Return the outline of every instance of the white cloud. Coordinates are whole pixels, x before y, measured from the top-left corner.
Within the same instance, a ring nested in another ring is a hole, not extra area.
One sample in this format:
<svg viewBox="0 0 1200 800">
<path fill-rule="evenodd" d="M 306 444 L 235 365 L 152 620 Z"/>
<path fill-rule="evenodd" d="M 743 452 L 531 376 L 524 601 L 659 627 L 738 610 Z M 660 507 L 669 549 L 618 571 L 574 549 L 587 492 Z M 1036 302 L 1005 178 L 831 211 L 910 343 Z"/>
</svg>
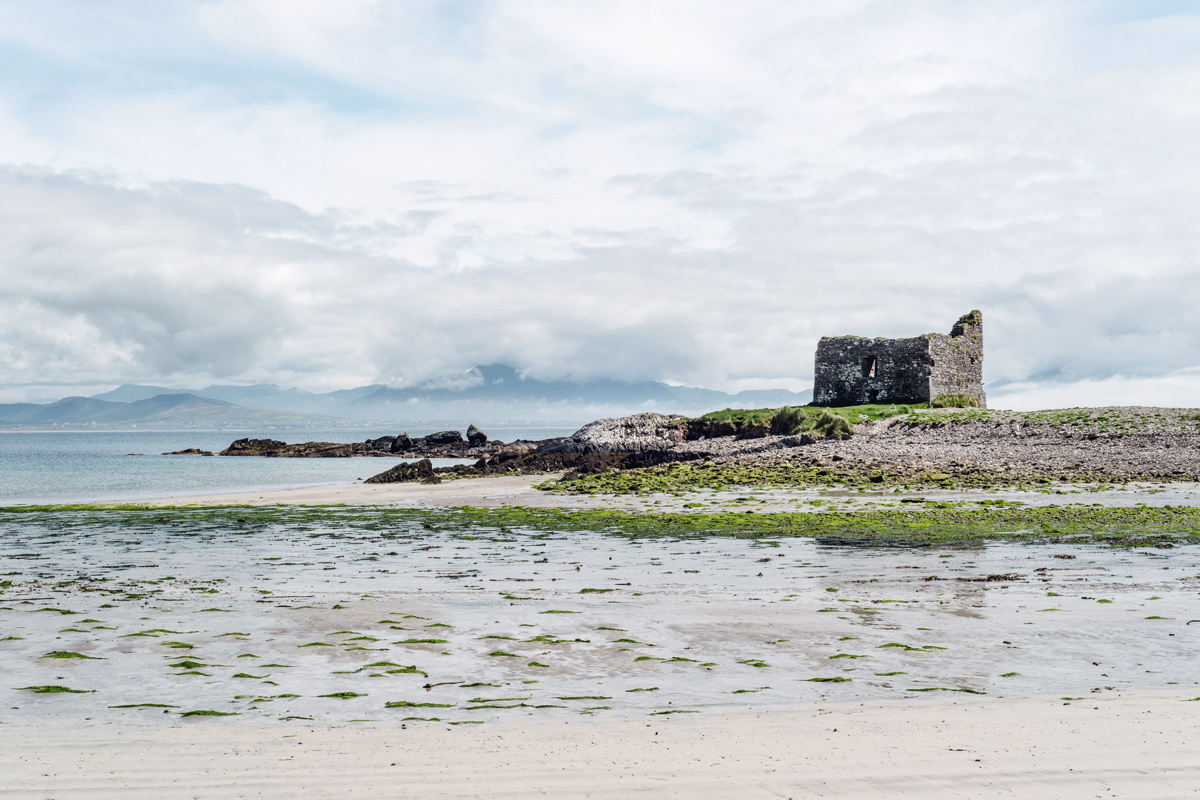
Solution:
<svg viewBox="0 0 1200 800">
<path fill-rule="evenodd" d="M 1197 399 L 1200 395 L 1200 370 L 1190 368 L 1171 375 L 1151 377 L 1135 377 L 1116 375 L 1101 379 L 1079 381 L 1063 384 L 1016 383 L 1005 386 L 1001 392 L 993 392 L 989 397 L 989 407 L 1022 411 L 1074 407 L 1091 407 L 1108 405 L 1192 408 L 1197 406 Z"/>
<path fill-rule="evenodd" d="M 1173 375 L 1200 362 L 1194 214 L 1200 182 L 1194 137 L 1200 69 L 1198 17 L 1124 19 L 1120 4 L 916 2 L 583 3 L 515 0 L 470 4 L 365 0 L 342 3 L 225 0 L 164 7 L 135 21 L 121 4 L 82 4 L 83 18 L 33 5 L 0 11 L 0 37 L 33 80 L 0 81 L 0 150 L 11 163 L 0 178 L 0 382 L 268 380 L 320 388 L 459 375 L 475 363 L 509 362 L 541 378 L 655 378 L 718 387 L 807 383 L 816 339 L 821 334 L 909 335 L 947 327 L 970 307 L 984 310 L 988 344 L 986 378 L 998 385 L 1125 396 L 1118 382 Z"/>
</svg>

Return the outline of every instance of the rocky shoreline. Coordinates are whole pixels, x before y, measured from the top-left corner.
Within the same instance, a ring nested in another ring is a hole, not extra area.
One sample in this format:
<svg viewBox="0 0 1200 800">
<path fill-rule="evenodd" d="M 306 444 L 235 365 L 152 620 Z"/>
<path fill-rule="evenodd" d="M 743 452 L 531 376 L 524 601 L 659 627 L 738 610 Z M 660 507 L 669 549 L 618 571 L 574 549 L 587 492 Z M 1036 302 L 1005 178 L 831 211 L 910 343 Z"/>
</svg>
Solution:
<svg viewBox="0 0 1200 800">
<path fill-rule="evenodd" d="M 815 466 L 834 466 L 899 480 L 937 474 L 958 478 L 976 477 L 1008 483 L 1024 483 L 1052 479 L 1079 482 L 1147 480 L 1156 481 L 1200 481 L 1200 421 L 1195 410 L 1124 407 L 1036 413 L 970 411 L 921 412 L 902 418 L 865 423 L 844 441 L 821 441 L 804 450 L 805 461 Z M 752 453 L 735 451 L 716 459 L 737 463 L 776 464 L 796 462 L 780 451 Z"/>
<path fill-rule="evenodd" d="M 351 443 L 311 442 L 292 444 L 277 440 L 244 438 L 235 441 L 217 455 L 292 458 L 399 457 L 404 458 L 488 458 L 506 449 L 537 446 L 537 442 L 517 442 L 507 445 L 500 441 L 492 440 L 474 424 L 468 427 L 465 436 L 457 430 L 440 431 L 423 437 L 411 437 L 406 433 Z M 186 454 L 193 451 L 189 450 L 170 454 Z"/>
<path fill-rule="evenodd" d="M 716 467 L 812 470 L 862 478 L 877 483 L 963 479 L 1010 483 L 1045 481 L 1200 480 L 1200 413 L 1193 409 L 1122 407 L 1033 412 L 990 411 L 979 409 L 920 410 L 854 426 L 850 435 L 772 434 L 765 425 L 738 427 L 649 412 L 589 423 L 570 437 L 507 443 L 491 440 L 473 425 L 465 437 L 457 431 L 446 431 L 415 439 L 403 434 L 348 444 L 313 442 L 292 445 L 273 440 L 239 439 L 218 455 L 273 457 L 397 457 L 421 460 L 403 463 L 370 478 L 367 483 L 438 482 L 444 477 L 564 473 L 564 489 L 582 476 L 658 467 L 678 462 L 699 462 Z M 475 459 L 475 464 L 433 468 L 431 458 Z"/>
</svg>

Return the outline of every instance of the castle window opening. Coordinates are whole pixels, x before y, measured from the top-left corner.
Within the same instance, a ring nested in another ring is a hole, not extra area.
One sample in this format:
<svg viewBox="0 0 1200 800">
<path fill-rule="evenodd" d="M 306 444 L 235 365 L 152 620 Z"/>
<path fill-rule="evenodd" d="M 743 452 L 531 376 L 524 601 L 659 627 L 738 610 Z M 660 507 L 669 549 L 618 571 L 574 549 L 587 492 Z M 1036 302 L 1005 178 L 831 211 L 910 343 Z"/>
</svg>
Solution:
<svg viewBox="0 0 1200 800">
<path fill-rule="evenodd" d="M 873 404 L 877 402 L 879 393 L 879 391 L 875 389 L 869 390 L 869 402 Z"/>
<path fill-rule="evenodd" d="M 865 377 L 872 378 L 876 377 L 876 356 L 865 356 L 862 360 L 862 376 Z"/>
</svg>

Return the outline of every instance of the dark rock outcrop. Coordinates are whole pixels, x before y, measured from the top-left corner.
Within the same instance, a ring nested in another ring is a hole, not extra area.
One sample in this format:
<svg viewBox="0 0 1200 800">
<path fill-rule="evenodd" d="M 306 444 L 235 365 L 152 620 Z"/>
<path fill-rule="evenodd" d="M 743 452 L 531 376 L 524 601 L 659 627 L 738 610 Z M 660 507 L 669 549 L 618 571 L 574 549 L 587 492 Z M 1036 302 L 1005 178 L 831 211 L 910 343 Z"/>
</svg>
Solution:
<svg viewBox="0 0 1200 800">
<path fill-rule="evenodd" d="M 163 455 L 191 455 L 214 456 L 213 452 L 204 450 L 197 448 L 188 448 L 183 450 L 167 452 L 163 453 Z"/>
<path fill-rule="evenodd" d="M 471 441 L 464 440 L 459 431 L 443 431 L 415 439 L 404 433 L 351 443 L 309 442 L 293 444 L 267 439 L 241 439 L 234 442 L 218 455 L 274 457 L 373 457 L 442 458 L 491 458 L 507 446 L 501 441 L 489 441 L 486 436 L 476 428 L 477 436 Z"/>
<path fill-rule="evenodd" d="M 489 457 L 479 458 L 475 464 L 433 468 L 435 473 L 462 476 L 478 476 L 564 472 L 575 475 L 651 466 L 669 462 L 692 460 L 700 456 L 677 448 L 684 439 L 684 431 L 677 422 L 683 418 L 653 413 L 643 413 L 624 418 L 599 420 L 585 426 L 571 436 L 535 442 L 516 442 L 498 449 Z M 374 477 L 370 482 L 381 483 L 412 479 L 409 471 L 393 469 Z"/>
<path fill-rule="evenodd" d="M 467 439 L 470 444 L 474 445 L 478 445 L 486 443 L 489 437 L 475 425 L 471 423 L 467 430 Z"/>
<path fill-rule="evenodd" d="M 309 458 L 348 457 L 354 454 L 355 445 L 324 442 L 312 442 L 290 445 L 284 442 L 275 440 L 246 438 L 235 441 L 225 450 L 218 454 L 224 456 L 243 456 Z"/>
<path fill-rule="evenodd" d="M 380 474 L 367 479 L 365 483 L 374 484 L 410 482 L 416 482 L 436 484 L 442 481 L 436 474 L 430 459 L 423 459 L 417 462 L 403 462 Z"/>
<path fill-rule="evenodd" d="M 222 451 L 222 455 L 228 454 L 232 455 L 237 454 L 249 454 L 258 455 L 260 451 L 277 450 L 288 446 L 286 442 L 277 440 L 244 438 L 235 441 L 224 451 Z"/>
<path fill-rule="evenodd" d="M 371 450 L 391 452 L 394 444 L 396 440 L 395 436 L 388 435 L 372 440 L 368 440 L 364 442 Z"/>
</svg>

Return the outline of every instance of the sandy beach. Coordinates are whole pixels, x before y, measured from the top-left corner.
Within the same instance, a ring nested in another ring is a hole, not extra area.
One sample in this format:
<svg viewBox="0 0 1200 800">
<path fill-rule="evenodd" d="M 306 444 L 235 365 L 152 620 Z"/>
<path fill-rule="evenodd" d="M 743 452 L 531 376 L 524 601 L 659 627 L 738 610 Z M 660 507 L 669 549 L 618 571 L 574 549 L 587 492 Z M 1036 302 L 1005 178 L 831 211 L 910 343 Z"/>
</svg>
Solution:
<svg viewBox="0 0 1200 800">
<path fill-rule="evenodd" d="M 551 475 L 504 476 L 447 480 L 439 484 L 403 483 L 384 484 L 348 483 L 323 487 L 201 495 L 186 495 L 134 501 L 148 507 L 245 505 L 258 507 L 339 505 L 437 509 L 449 507 L 559 509 L 614 509 L 639 512 L 699 513 L 722 510 L 751 502 L 757 512 L 799 512 L 823 510 L 830 507 L 845 511 L 878 509 L 906 498 L 924 498 L 932 501 L 964 503 L 1002 500 L 1032 507 L 1056 505 L 1155 506 L 1200 506 L 1200 484 L 1189 482 L 1161 483 L 1133 483 L 1108 487 L 1066 485 L 1042 492 L 1009 487 L 989 489 L 914 489 L 850 490 L 834 488 L 742 487 L 724 491 L 650 492 L 634 494 L 575 494 L 534 488 L 559 476 Z"/>
<path fill-rule="evenodd" d="M 406 483 L 372 484 L 357 482 L 320 487 L 266 491 L 168 497 L 137 502 L 150 506 L 173 506 L 186 505 L 207 506 L 230 505 L 267 506 L 294 505 L 390 505 L 424 507 L 471 505 L 482 507 L 498 507 L 502 505 L 530 505 L 555 495 L 535 490 L 534 486 L 557 477 L 552 475 L 493 477 L 447 481 L 437 484 Z"/>
<path fill-rule="evenodd" d="M 213 798 L 474 797 L 863 798 L 1186 798 L 1200 793 L 1200 758 L 1194 745 L 1199 725 L 1193 707 L 1176 694 L 1145 693 L 1086 703 L 1066 703 L 1053 696 L 1003 701 L 930 699 L 867 705 L 838 703 L 701 717 L 612 722 L 595 720 L 426 728 L 371 724 L 301 727 L 277 723 L 201 720 L 170 724 L 110 724 L 91 720 L 67 728 L 26 723 L 0 725 L 4 798 Z"/>
</svg>

